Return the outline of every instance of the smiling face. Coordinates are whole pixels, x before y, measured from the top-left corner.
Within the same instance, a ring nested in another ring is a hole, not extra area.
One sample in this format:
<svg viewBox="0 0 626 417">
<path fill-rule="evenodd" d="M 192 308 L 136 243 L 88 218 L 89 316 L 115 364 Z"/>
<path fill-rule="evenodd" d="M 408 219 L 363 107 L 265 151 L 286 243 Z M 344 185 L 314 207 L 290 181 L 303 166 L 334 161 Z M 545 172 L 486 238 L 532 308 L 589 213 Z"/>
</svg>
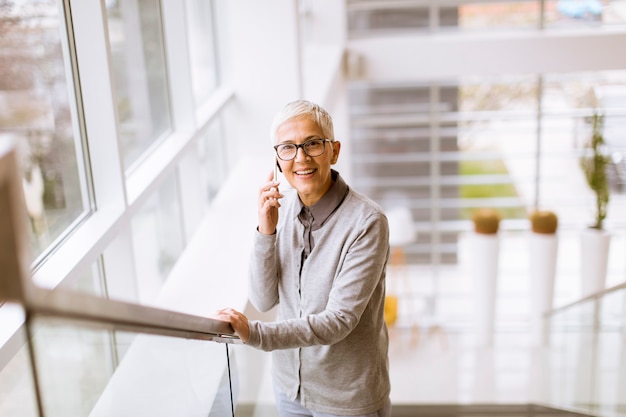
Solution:
<svg viewBox="0 0 626 417">
<path fill-rule="evenodd" d="M 325 142 L 325 150 L 322 155 L 314 157 L 307 156 L 302 148 L 298 148 L 296 156 L 293 160 L 287 161 L 278 160 L 284 176 L 292 187 L 296 190 L 303 204 L 307 206 L 311 206 L 321 199 L 330 188 L 332 184 L 331 171 L 331 165 L 335 163 L 339 154 L 340 148 L 340 142 Z M 307 117 L 298 117 L 287 120 L 276 130 L 277 144 L 287 143 L 300 144 L 311 139 L 325 138 L 323 131 L 316 122 Z"/>
</svg>

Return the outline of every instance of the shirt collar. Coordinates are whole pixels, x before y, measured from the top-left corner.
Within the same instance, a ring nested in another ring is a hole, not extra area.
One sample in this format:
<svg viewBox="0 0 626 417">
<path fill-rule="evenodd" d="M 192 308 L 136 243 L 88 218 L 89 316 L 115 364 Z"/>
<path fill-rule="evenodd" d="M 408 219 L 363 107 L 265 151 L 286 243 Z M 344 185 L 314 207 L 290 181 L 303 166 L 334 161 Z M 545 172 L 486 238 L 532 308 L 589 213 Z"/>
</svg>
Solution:
<svg viewBox="0 0 626 417">
<path fill-rule="evenodd" d="M 344 199 L 348 191 L 348 186 L 336 170 L 331 170 L 331 176 L 333 183 L 330 188 L 322 198 L 312 206 L 306 207 L 298 198 L 298 203 L 300 207 L 299 213 L 303 210 L 308 210 L 313 219 L 312 229 L 315 230 L 319 229 L 330 216 L 340 205 Z"/>
</svg>

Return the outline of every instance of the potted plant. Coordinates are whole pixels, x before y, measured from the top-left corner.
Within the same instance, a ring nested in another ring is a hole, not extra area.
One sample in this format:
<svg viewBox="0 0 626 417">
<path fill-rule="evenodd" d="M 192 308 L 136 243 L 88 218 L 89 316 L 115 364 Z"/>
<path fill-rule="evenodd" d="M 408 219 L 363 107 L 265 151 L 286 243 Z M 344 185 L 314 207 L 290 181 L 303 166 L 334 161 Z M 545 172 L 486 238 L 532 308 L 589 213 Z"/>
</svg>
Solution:
<svg viewBox="0 0 626 417">
<path fill-rule="evenodd" d="M 552 309 L 556 274 L 558 243 L 556 232 L 558 227 L 558 216 L 553 211 L 536 209 L 532 211 L 529 217 L 531 228 L 529 240 L 530 291 L 530 322 L 532 342 L 535 345 L 544 345 L 547 340 L 547 333 L 542 314 Z"/>
<path fill-rule="evenodd" d="M 532 232 L 541 235 L 546 235 L 551 236 L 555 234 L 557 230 L 558 224 L 558 216 L 554 212 L 547 210 L 534 210 L 529 216 L 531 224 L 531 228 Z"/>
<path fill-rule="evenodd" d="M 604 116 L 595 112 L 592 117 L 592 132 L 590 141 L 586 147 L 586 151 L 579 161 L 585 176 L 587 183 L 595 195 L 595 209 L 594 222 L 583 233 L 581 249 L 581 261 L 582 295 L 584 296 L 603 289 L 605 285 L 610 239 L 610 234 L 604 230 L 604 222 L 606 218 L 609 199 L 609 187 L 607 175 L 607 167 L 609 163 L 609 159 L 606 153 L 606 147 L 603 134 Z"/>
<path fill-rule="evenodd" d="M 474 231 L 479 234 L 486 235 L 492 235 L 497 234 L 501 218 L 500 214 L 496 210 L 489 208 L 482 208 L 475 211 L 472 215 L 472 220 L 474 224 Z"/>
</svg>

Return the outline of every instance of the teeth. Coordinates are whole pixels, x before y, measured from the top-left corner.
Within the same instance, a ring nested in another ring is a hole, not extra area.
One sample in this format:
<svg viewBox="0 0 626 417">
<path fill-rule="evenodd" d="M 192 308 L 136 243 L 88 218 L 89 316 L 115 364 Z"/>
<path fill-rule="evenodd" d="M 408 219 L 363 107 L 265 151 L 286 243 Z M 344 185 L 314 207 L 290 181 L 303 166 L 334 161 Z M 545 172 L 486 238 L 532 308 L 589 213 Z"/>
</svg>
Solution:
<svg viewBox="0 0 626 417">
<path fill-rule="evenodd" d="M 312 169 L 304 171 L 296 171 L 296 174 L 301 175 L 305 175 L 313 173 L 315 171 Z"/>
</svg>

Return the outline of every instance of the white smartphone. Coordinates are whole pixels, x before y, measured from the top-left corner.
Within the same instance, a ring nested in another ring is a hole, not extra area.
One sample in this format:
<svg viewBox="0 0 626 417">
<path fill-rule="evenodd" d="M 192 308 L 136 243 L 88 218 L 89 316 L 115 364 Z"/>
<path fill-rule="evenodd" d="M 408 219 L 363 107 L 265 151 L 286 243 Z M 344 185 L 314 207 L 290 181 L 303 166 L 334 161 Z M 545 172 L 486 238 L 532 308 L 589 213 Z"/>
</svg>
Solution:
<svg viewBox="0 0 626 417">
<path fill-rule="evenodd" d="M 273 182 L 278 182 L 278 176 L 280 169 L 278 163 L 278 161 L 274 160 L 273 170 L 274 168 L 273 177 Z M 271 187 L 273 188 L 277 191 L 277 187 Z"/>
</svg>

